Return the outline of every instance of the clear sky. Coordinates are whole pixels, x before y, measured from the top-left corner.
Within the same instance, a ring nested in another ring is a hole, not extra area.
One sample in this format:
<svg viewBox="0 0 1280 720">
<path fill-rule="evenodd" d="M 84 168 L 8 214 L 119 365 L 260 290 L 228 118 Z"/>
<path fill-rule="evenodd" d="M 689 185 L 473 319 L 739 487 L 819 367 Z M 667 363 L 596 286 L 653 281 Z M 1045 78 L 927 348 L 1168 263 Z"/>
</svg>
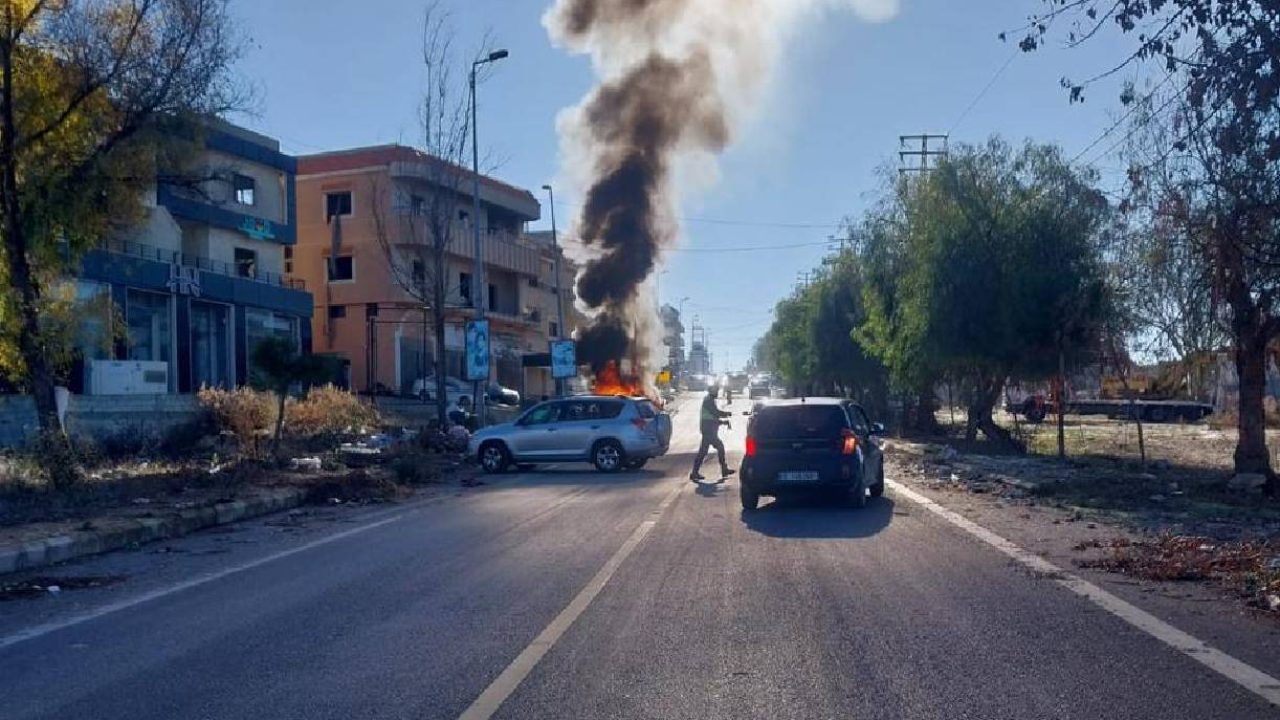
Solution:
<svg viewBox="0 0 1280 720">
<path fill-rule="evenodd" d="M 848 12 L 832 12 L 801 29 L 785 53 L 776 87 L 722 159 L 719 185 L 683 202 L 685 249 L 669 254 L 661 281 L 662 301 L 676 303 L 686 296 L 685 316 L 697 316 L 708 330 L 717 371 L 742 366 L 754 341 L 768 326 L 772 304 L 791 291 L 799 273 L 815 267 L 826 250 L 821 246 L 715 254 L 704 250 L 823 242 L 843 219 L 863 209 L 877 186 L 877 168 L 896 161 L 899 134 L 950 132 L 953 142 L 980 141 L 992 134 L 1059 144 L 1071 158 L 1097 141 L 1119 118 L 1118 79 L 1092 90 L 1085 104 L 1070 105 L 1058 82 L 1065 74 L 1077 79 L 1107 69 L 1122 56 L 1123 42 L 1108 34 L 1083 49 L 1052 46 L 1032 54 L 1016 53 L 997 33 L 1022 26 L 1041 0 L 902 0 L 899 14 L 883 24 L 867 24 Z M 252 44 L 241 71 L 260 90 L 259 110 L 239 122 L 279 139 L 287 152 L 299 154 L 388 142 L 415 143 L 419 137 L 416 111 L 424 74 L 419 60 L 422 0 L 232 0 Z M 595 82 L 587 58 L 567 54 L 551 44 L 539 19 L 551 0 L 450 0 L 462 48 L 476 46 L 486 31 L 511 54 L 481 89 L 480 144 L 500 162 L 494 175 L 539 194 L 549 218 L 541 187 L 558 173 L 557 112 L 578 102 Z M 1080 157 L 1114 174 L 1117 162 L 1104 152 L 1125 135 L 1121 127 Z M 565 190 L 557 195 L 557 220 L 567 227 L 578 199 Z"/>
</svg>

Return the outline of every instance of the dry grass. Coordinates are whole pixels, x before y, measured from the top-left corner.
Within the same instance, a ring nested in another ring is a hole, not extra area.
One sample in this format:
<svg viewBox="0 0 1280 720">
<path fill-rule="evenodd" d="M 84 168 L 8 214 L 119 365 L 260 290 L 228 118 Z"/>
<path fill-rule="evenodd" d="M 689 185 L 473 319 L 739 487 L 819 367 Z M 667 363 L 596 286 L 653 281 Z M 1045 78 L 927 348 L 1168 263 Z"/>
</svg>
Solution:
<svg viewBox="0 0 1280 720">
<path fill-rule="evenodd" d="M 304 400 L 290 399 L 286 407 L 286 429 L 290 434 L 305 435 L 344 433 L 358 433 L 364 430 L 376 428 L 380 425 L 381 419 L 376 409 L 352 393 L 332 385 L 313 387 Z"/>
<path fill-rule="evenodd" d="M 1143 423 L 1143 431 L 1147 462 L 1155 466 L 1179 468 L 1202 474 L 1217 474 L 1224 480 L 1231 474 L 1237 434 L 1234 426 L 1223 422 L 1215 416 L 1199 423 Z M 1095 459 L 1135 466 L 1142 463 L 1136 423 L 1099 416 L 1066 415 L 1064 439 L 1068 459 Z M 999 412 L 996 419 L 999 424 L 1013 431 L 1026 442 L 1030 455 L 1057 457 L 1057 435 L 1056 416 L 1039 425 L 1032 425 L 1007 413 Z M 963 435 L 964 411 L 955 410 L 955 423 L 951 424 L 951 413 L 945 408 L 937 414 L 939 421 L 953 436 Z M 1273 467 L 1280 467 L 1280 429 L 1268 430 L 1268 443 L 1273 455 Z"/>
</svg>

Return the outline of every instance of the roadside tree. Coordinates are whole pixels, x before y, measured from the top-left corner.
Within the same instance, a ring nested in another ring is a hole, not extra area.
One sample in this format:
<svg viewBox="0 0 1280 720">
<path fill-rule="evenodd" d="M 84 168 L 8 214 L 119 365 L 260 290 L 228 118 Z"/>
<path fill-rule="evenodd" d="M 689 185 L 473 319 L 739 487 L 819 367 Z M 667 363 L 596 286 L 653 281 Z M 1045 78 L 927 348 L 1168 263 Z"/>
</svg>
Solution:
<svg viewBox="0 0 1280 720">
<path fill-rule="evenodd" d="M 9 290 L 4 296 L 4 339 L 17 348 L 10 363 L 33 396 L 43 432 L 58 432 L 54 388 L 59 354 L 41 316 L 49 290 L 76 261 L 83 250 L 138 218 L 143 193 L 153 185 L 160 171 L 172 170 L 174 129 L 195 116 L 214 115 L 244 106 L 246 98 L 233 81 L 232 68 L 241 50 L 232 32 L 225 0 L 9 0 L 0 11 L 0 232 L 3 236 L 1 267 Z"/>
<path fill-rule="evenodd" d="M 1128 170 L 1140 202 L 1194 251 L 1208 268 L 1212 297 L 1224 306 L 1239 380 L 1239 433 L 1234 458 L 1235 472 L 1264 475 L 1268 491 L 1275 494 L 1280 488 L 1266 449 L 1264 402 L 1267 348 L 1280 333 L 1280 238 L 1275 231 L 1280 222 L 1280 84 L 1280 6 L 1248 0 L 1125 0 L 1100 6 L 1068 0 L 1044 0 L 1045 12 L 1033 17 L 1021 46 L 1030 51 L 1042 45 L 1057 20 L 1067 18 L 1069 44 L 1085 44 L 1110 26 L 1133 42 L 1132 49 L 1113 69 L 1081 82 L 1063 80 L 1072 101 L 1081 100 L 1090 83 L 1128 67 L 1154 62 L 1165 77 L 1144 99 L 1127 86 L 1119 99 L 1125 104 L 1157 98 L 1166 85 L 1163 102 L 1138 117 L 1140 123 L 1166 130 L 1159 143 L 1145 146 L 1154 152 Z"/>
</svg>

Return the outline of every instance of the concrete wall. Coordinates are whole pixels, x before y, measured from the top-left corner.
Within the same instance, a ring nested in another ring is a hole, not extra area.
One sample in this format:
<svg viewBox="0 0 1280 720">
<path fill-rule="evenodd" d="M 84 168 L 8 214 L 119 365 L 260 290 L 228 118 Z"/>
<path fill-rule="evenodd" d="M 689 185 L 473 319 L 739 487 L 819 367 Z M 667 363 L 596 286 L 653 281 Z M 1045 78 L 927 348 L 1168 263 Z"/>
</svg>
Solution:
<svg viewBox="0 0 1280 720">
<path fill-rule="evenodd" d="M 123 434 L 142 435 L 158 439 L 173 429 L 200 418 L 200 410 L 193 395 L 154 395 L 98 396 L 71 395 L 65 422 L 67 430 L 73 437 L 103 441 Z M 29 396 L 8 395 L 0 397 L 0 447 L 19 447 L 33 437 L 38 428 L 34 403 Z"/>
</svg>

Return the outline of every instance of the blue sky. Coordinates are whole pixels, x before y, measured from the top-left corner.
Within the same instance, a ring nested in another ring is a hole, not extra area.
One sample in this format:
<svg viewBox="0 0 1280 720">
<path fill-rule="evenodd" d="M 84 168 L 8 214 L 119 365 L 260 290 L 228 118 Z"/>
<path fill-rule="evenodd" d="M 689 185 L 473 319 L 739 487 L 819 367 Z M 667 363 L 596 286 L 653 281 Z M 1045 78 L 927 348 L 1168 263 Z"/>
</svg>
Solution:
<svg viewBox="0 0 1280 720">
<path fill-rule="evenodd" d="M 708 329 L 718 371 L 742 365 L 753 342 L 768 326 L 772 304 L 791 291 L 798 274 L 816 266 L 825 250 L 819 246 L 713 255 L 699 250 L 822 242 L 835 231 L 841 219 L 864 209 L 877 185 L 876 168 L 895 162 L 899 134 L 950 131 L 953 142 L 980 141 L 993 134 L 1060 144 L 1070 158 L 1093 144 L 1118 118 L 1118 78 L 1097 86 L 1084 104 L 1070 105 L 1057 81 L 1066 74 L 1076 79 L 1107 69 L 1123 56 L 1123 41 L 1106 34 L 1085 48 L 1069 49 L 1054 45 L 1032 54 L 1017 53 L 996 34 L 1022 25 L 1041 0 L 902 0 L 899 14 L 887 23 L 867 24 L 848 12 L 831 12 L 800 30 L 784 54 L 775 88 L 721 160 L 719 185 L 681 203 L 687 249 L 669 254 L 661 281 L 662 300 L 673 303 L 687 296 L 686 315 L 696 315 Z M 421 0 L 232 0 L 252 45 L 240 71 L 260 90 L 258 111 L 238 121 L 281 140 L 284 150 L 298 154 L 388 142 L 417 142 L 416 110 L 423 74 L 419 60 Z M 469 49 L 488 31 L 496 45 L 512 52 L 481 89 L 480 145 L 501 161 L 494 174 L 508 182 L 534 190 L 546 202 L 539 188 L 558 173 L 557 112 L 578 102 L 595 82 L 587 59 L 553 48 L 539 19 L 551 0 L 449 0 L 459 33 L 458 44 Z M 1124 136 L 1121 127 L 1082 156 L 1114 174 L 1118 162 L 1103 152 Z M 578 200 L 565 189 L 557 195 L 557 219 L 567 227 Z M 1001 68 L 1006 68 L 984 94 L 979 95 Z"/>
</svg>

